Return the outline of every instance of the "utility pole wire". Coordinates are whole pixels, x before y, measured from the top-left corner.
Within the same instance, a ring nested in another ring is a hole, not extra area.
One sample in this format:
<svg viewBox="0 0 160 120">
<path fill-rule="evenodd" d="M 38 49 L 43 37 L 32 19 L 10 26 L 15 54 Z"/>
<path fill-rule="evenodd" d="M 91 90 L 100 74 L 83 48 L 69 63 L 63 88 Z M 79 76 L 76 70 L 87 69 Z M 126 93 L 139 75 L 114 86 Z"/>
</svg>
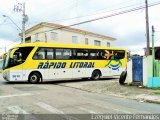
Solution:
<svg viewBox="0 0 160 120">
<path fill-rule="evenodd" d="M 75 19 L 87 17 L 92 16 L 99 14 L 110 12 L 116 11 L 117 10 L 121 10 L 122 9 L 131 7 L 139 5 L 139 3 L 130 5 L 122 7 L 121 7 L 114 9 L 109 10 L 102 12 L 98 12 L 104 10 L 107 8 L 99 10 L 95 13 L 87 14 L 88 15 L 83 15 L 75 17 L 66 18 L 62 19 L 57 19 L 53 21 L 45 21 L 48 22 L 58 22 L 70 20 Z M 3 24 L 1 23 L 0 25 L 7 25 L 12 24 L 14 23 L 9 23 Z M 36 22 L 30 22 L 29 24 L 38 23 Z M 122 2 L 125 3 L 127 2 Z M 129 2 L 129 1 L 128 0 L 128 2 Z M 121 2 L 121 4 L 122 4 L 122 3 Z M 118 5 L 119 5 L 119 4 L 118 3 Z M 56 12 L 56 14 L 57 14 L 57 13 Z M 20 22 L 19 21 L 19 23 L 20 23 Z M 17 24 L 18 24 L 18 23 L 17 22 Z"/>
<path fill-rule="evenodd" d="M 41 33 L 53 31 L 59 29 L 65 28 L 78 25 L 91 22 L 96 21 L 102 19 L 108 18 L 123 14 L 131 12 L 140 10 L 145 8 L 145 6 L 138 6 L 140 7 L 131 8 L 133 9 L 126 10 L 116 13 L 101 17 L 94 19 L 93 19 L 86 21 L 74 24 L 67 26 L 65 26 L 57 28 L 50 30 L 38 32 L 34 34 L 28 34 L 27 36 L 35 35 Z M 148 5 L 148 7 L 150 7 L 155 6 L 160 4 L 160 1 L 156 2 L 155 2 Z M 18 40 L 14 42 L 20 41 Z"/>
<path fill-rule="evenodd" d="M 92 16 L 99 14 L 106 13 L 106 12 L 110 12 L 123 9 L 126 8 L 127 8 L 139 5 L 139 3 L 135 4 L 134 4 L 127 6 L 121 7 L 114 9 L 109 10 L 102 12 L 98 12 L 90 14 L 78 16 L 77 17 L 73 17 L 61 19 L 57 19 L 53 21 L 45 21 L 48 22 L 57 22 L 66 21 L 74 19 L 82 18 Z M 36 22 L 31 22 L 27 25 L 29 26 L 29 24 L 38 23 Z M 98 11 L 104 10 L 105 9 L 102 9 Z M 0 25 L 4 25 L 2 24 L 0 24 Z M 10 24 L 9 22 L 8 24 Z M 6 24 L 5 23 L 5 25 L 6 25 Z"/>
<path fill-rule="evenodd" d="M 28 34 L 28 36 L 29 36 L 41 33 L 48 32 L 56 30 L 70 27 L 79 25 L 91 22 L 96 21 L 107 18 L 113 17 L 119 15 L 120 15 L 131 12 L 141 10 L 139 9 L 143 9 L 147 7 L 145 6 L 138 6 L 140 7 L 131 8 L 133 9 L 126 10 L 119 12 L 115 13 L 105 16 L 100 17 L 93 19 L 85 21 L 78 23 L 73 24 L 66 26 L 59 27 L 54 29 L 43 31 L 32 34 Z M 150 7 L 155 6 L 160 4 L 160 0 L 159 2 L 153 3 L 147 6 Z"/>
<path fill-rule="evenodd" d="M 56 22 L 59 21 L 57 22 L 61 21 L 65 21 L 75 19 L 87 17 L 92 16 L 99 14 L 106 13 L 106 12 L 110 12 L 123 9 L 126 8 L 134 6 L 139 5 L 139 4 L 140 3 L 131 5 L 118 8 L 109 10 L 107 11 L 102 12 L 98 12 L 86 15 L 83 15 L 75 17 L 70 18 L 60 19 L 54 20 L 54 22 Z M 103 8 L 103 10 L 104 10 L 104 9 Z M 48 22 L 49 22 L 49 21 L 48 20 Z"/>
</svg>

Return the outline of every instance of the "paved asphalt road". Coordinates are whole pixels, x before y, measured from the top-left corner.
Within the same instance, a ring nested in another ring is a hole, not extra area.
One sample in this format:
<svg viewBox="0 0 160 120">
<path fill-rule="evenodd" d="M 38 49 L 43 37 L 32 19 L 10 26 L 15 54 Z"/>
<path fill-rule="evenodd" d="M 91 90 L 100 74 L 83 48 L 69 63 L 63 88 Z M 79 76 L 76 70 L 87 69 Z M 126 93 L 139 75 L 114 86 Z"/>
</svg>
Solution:
<svg viewBox="0 0 160 120">
<path fill-rule="evenodd" d="M 156 113 L 160 113 L 160 104 L 144 103 L 138 102 L 134 100 L 130 100 L 111 96 L 107 96 L 102 94 L 95 93 L 91 93 L 77 89 L 64 86 L 63 87 L 60 83 L 62 82 L 48 82 L 40 84 L 35 85 L 26 83 L 8 83 L 5 81 L 0 77 L 0 113 L 3 114 L 100 114 L 117 113 L 128 114 L 139 113 L 137 114 L 144 113 L 149 114 Z"/>
</svg>

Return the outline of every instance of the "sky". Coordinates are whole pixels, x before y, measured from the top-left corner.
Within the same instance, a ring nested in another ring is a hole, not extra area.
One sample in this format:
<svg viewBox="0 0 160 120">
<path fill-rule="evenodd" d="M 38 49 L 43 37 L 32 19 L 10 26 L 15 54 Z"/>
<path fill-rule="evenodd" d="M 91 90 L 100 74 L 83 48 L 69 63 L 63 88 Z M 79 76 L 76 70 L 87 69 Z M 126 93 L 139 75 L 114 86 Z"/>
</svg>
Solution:
<svg viewBox="0 0 160 120">
<path fill-rule="evenodd" d="M 18 25 L 21 29 L 22 23 L 22 12 L 13 12 L 14 5 L 25 2 L 26 6 L 26 13 L 29 19 L 26 24 L 26 28 L 29 28 L 41 22 L 50 22 L 65 25 L 69 25 L 82 22 L 87 20 L 94 19 L 99 17 L 106 16 L 126 10 L 145 5 L 145 0 L 7 0 L 3 1 L 1 0 L 0 9 L 0 55 L 6 50 L 10 49 L 14 45 L 19 43 L 20 41 L 19 33 L 21 32 L 19 28 L 15 25 Z M 113 46 L 127 48 L 133 54 L 137 54 L 144 55 L 144 50 L 142 49 L 146 47 L 146 33 L 145 12 L 145 8 L 140 10 L 107 18 L 96 21 L 91 22 L 75 26 L 73 28 L 78 28 L 92 32 L 98 33 L 104 35 L 113 37 L 117 39 L 113 44 Z M 151 44 L 151 26 L 154 25 L 155 31 L 155 46 L 160 46 L 160 17 L 159 13 L 160 9 L 160 4 L 155 6 L 149 7 L 149 18 L 150 40 Z M 160 2 L 160 0 L 148 0 L 149 4 Z M 9 16 L 16 24 L 13 24 L 9 18 L 3 17 L 3 15 Z"/>
</svg>

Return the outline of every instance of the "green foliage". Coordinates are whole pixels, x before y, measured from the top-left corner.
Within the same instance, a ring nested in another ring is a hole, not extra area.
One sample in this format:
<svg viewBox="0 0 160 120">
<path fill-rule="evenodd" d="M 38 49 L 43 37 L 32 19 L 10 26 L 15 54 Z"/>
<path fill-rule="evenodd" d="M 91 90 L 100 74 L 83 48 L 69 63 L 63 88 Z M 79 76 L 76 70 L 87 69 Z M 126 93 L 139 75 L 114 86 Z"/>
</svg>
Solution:
<svg viewBox="0 0 160 120">
<path fill-rule="evenodd" d="M 158 92 L 154 92 L 154 94 L 159 95 L 160 95 L 160 91 Z"/>
</svg>

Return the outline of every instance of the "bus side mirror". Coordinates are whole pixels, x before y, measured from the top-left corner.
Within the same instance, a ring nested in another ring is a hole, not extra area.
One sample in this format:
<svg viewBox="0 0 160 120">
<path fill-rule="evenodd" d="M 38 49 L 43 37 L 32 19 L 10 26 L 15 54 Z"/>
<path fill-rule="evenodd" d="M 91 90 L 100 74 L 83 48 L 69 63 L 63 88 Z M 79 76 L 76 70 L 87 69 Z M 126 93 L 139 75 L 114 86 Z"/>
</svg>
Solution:
<svg viewBox="0 0 160 120">
<path fill-rule="evenodd" d="M 13 60 L 15 51 L 19 49 L 20 48 L 15 48 L 14 50 L 13 48 L 10 54 L 10 58 L 12 58 Z"/>
</svg>

